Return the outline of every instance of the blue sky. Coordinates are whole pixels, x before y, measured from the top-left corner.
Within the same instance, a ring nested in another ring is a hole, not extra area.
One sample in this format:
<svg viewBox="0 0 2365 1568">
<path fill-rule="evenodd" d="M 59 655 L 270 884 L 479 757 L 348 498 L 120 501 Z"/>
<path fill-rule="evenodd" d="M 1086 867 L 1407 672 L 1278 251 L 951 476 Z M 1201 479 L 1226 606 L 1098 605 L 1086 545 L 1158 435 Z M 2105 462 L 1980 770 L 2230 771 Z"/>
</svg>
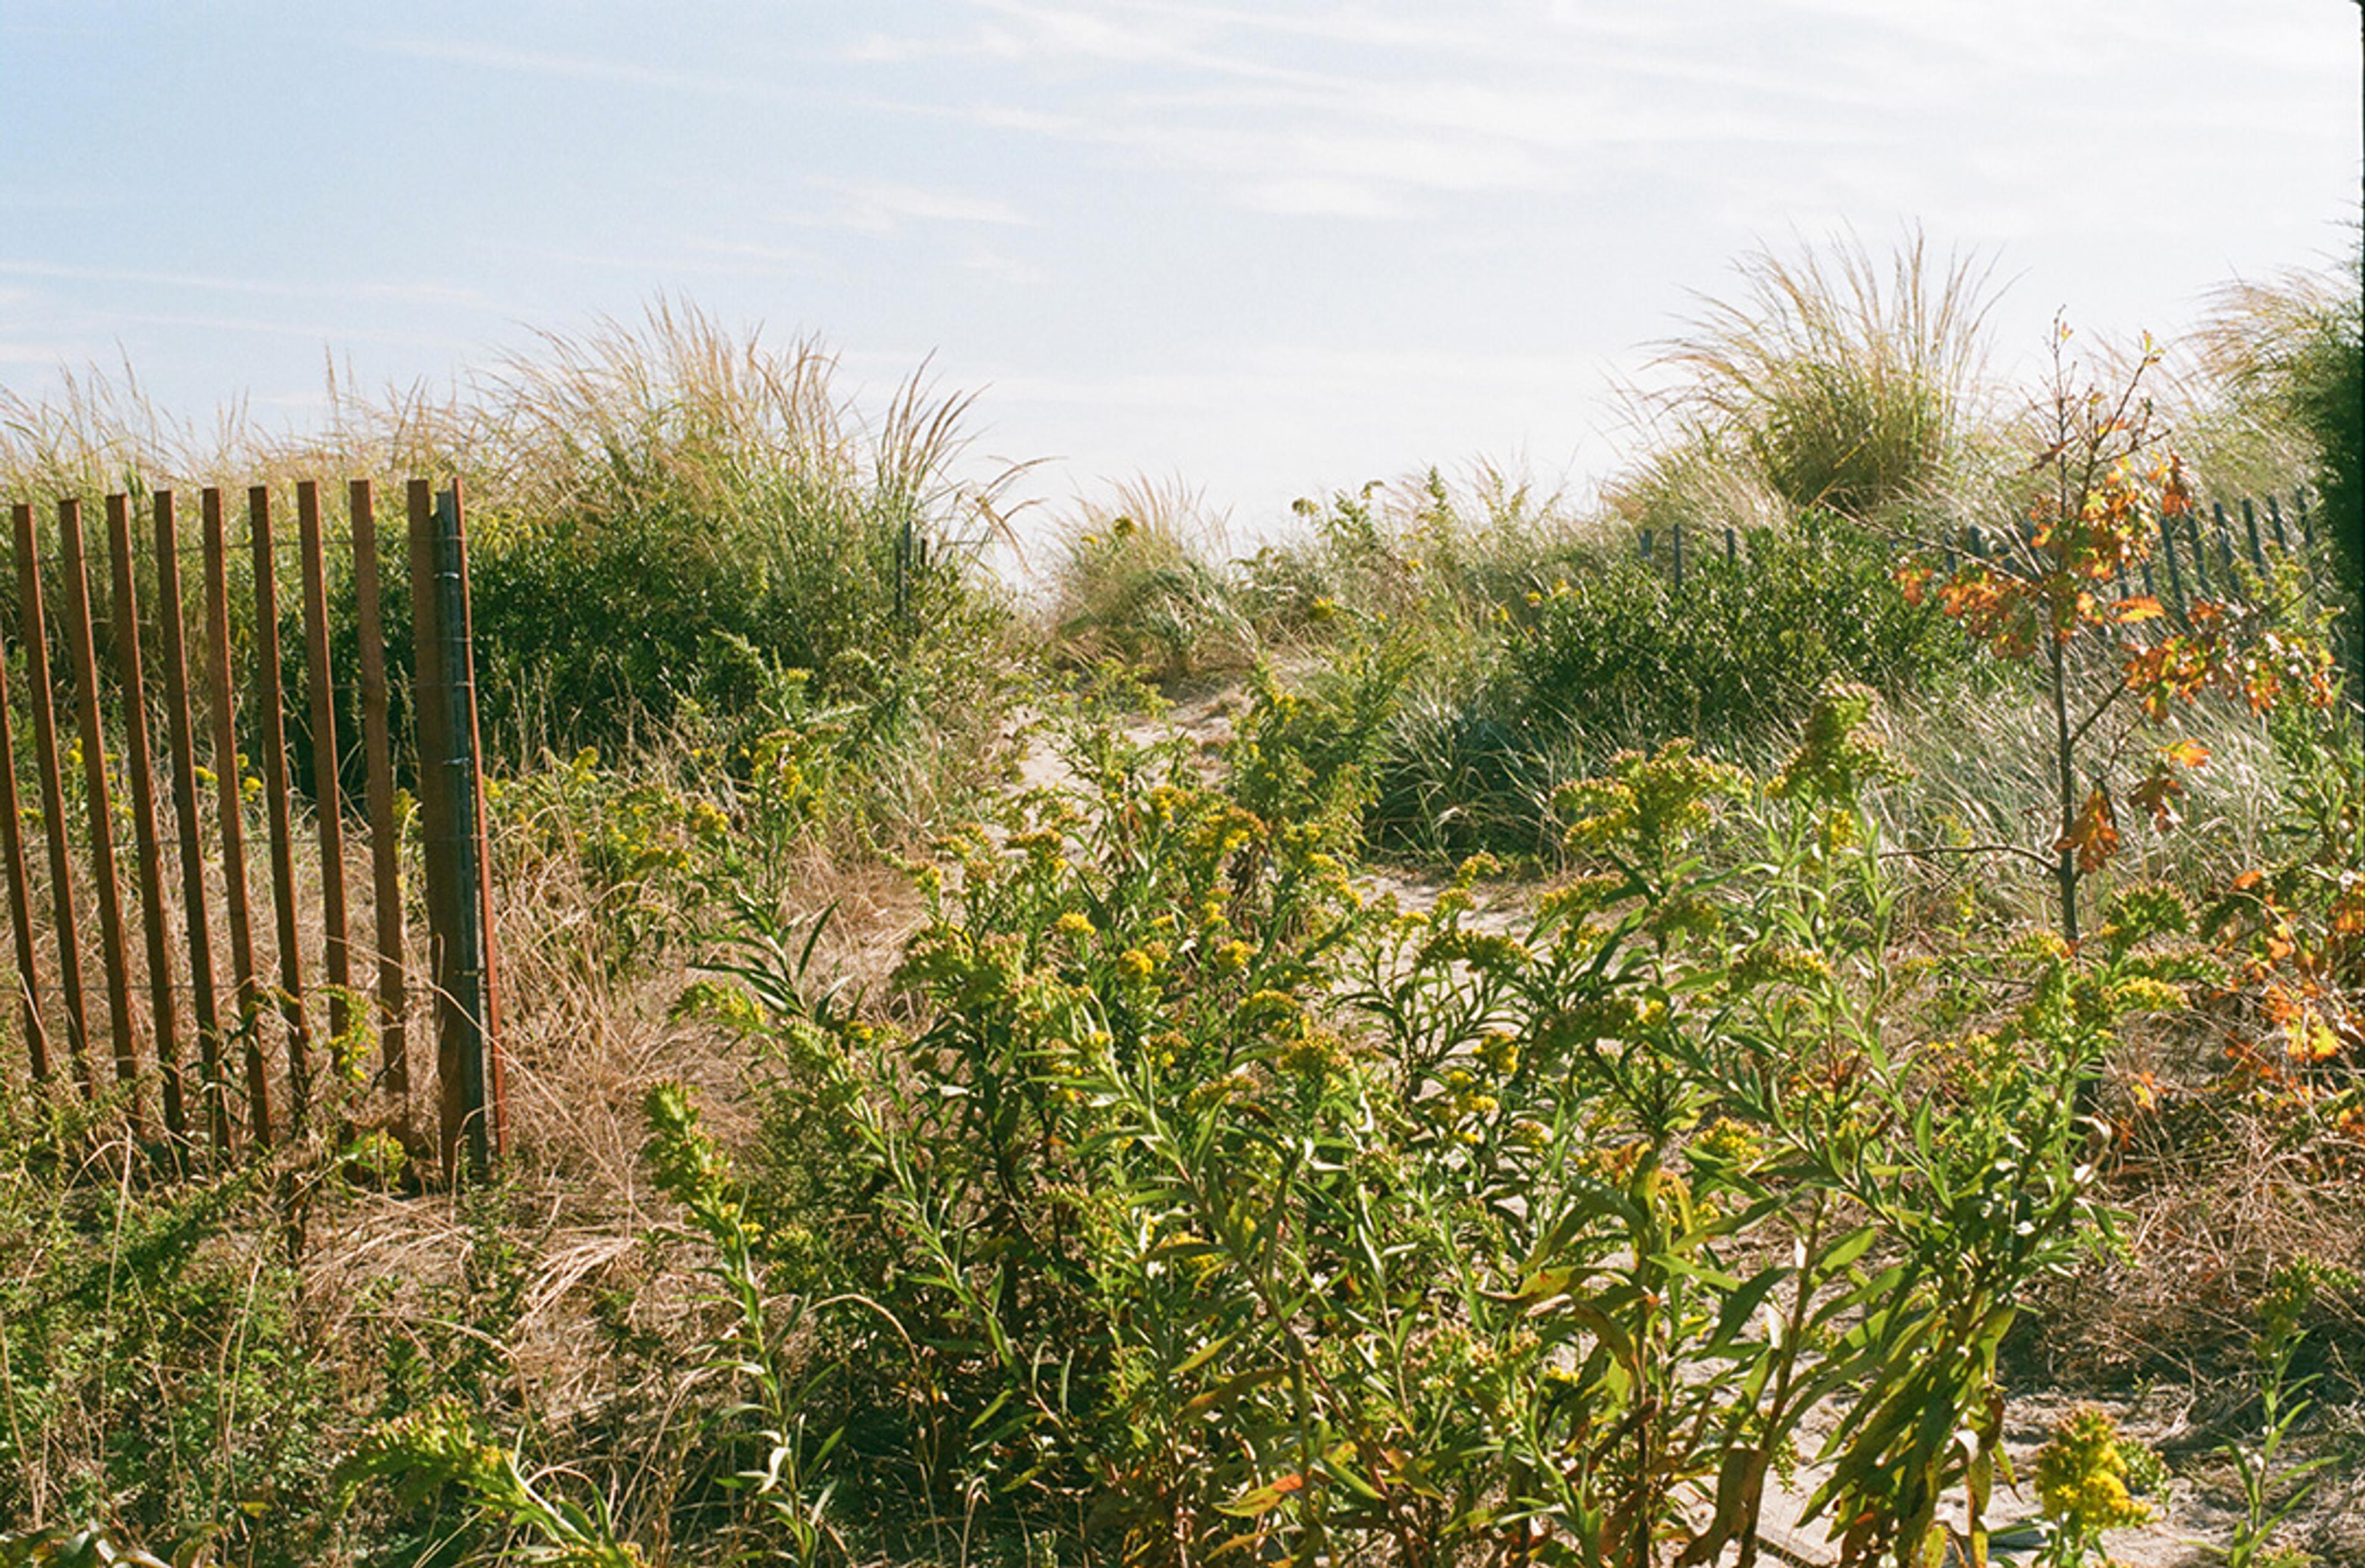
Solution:
<svg viewBox="0 0 2365 1568">
<path fill-rule="evenodd" d="M 2010 286 L 1996 319 L 2000 344 L 2035 352 L 2057 308 L 2100 330 L 2174 334 L 2216 283 L 2326 260 L 2349 243 L 2359 181 L 2359 12 L 2349 0 L 1631 0 L 1206 4 L 1144 0 L 305 4 L 0 0 L 0 381 L 37 393 L 66 364 L 130 363 L 159 403 L 197 417 L 239 395 L 265 420 L 305 421 L 331 355 L 366 385 L 433 382 L 603 315 L 632 318 L 661 293 L 780 339 L 818 334 L 873 401 L 928 357 L 943 386 L 972 391 L 979 454 L 1048 459 L 1028 484 L 1052 498 L 1131 475 L 1179 476 L 1256 530 L 1301 493 L 1485 457 L 1581 487 L 1614 462 L 1620 416 L 1608 392 L 1754 243 L 1788 251 L 1847 226 L 1878 247 L 1918 220 L 1934 243 L 1990 253 Z"/>
</svg>

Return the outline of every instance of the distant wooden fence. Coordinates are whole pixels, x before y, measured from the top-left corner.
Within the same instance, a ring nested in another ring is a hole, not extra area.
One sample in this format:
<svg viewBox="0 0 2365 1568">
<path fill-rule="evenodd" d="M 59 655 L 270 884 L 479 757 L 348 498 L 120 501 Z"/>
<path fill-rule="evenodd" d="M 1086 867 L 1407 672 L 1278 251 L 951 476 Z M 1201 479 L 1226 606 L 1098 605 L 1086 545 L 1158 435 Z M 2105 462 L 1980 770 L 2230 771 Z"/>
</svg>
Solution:
<svg viewBox="0 0 2365 1568">
<path fill-rule="evenodd" d="M 2151 558 L 2140 566 L 2144 592 L 2158 598 L 2180 617 L 2195 599 L 2232 599 L 2244 590 L 2236 563 L 2246 563 L 2261 576 L 2269 570 L 2270 557 L 2312 554 L 2315 537 L 2305 490 L 2292 492 L 2288 516 L 2279 496 L 2216 504 L 2162 521 Z M 1668 572 L 1678 588 L 1685 583 L 1687 565 L 1697 571 L 1698 552 L 1704 547 L 1737 565 L 1746 552 L 1743 534 L 1729 526 L 1718 532 L 1685 530 L 1679 523 L 1662 536 L 1648 529 L 1637 531 L 1637 549 L 1642 559 Z M 1973 525 L 1946 548 L 1950 557 L 1957 551 L 1980 558 L 2006 560 L 2027 550 L 2026 543 L 2008 532 L 1993 532 Z"/>
<path fill-rule="evenodd" d="M 372 486 L 350 484 L 344 538 L 331 544 L 315 484 L 297 485 L 292 573 L 266 487 L 246 493 L 244 563 L 234 554 L 221 491 L 203 490 L 194 547 L 173 493 L 155 491 L 137 529 L 129 496 L 105 498 L 105 562 L 93 560 L 80 500 L 58 501 L 52 554 L 32 505 L 12 507 L 17 594 L 8 659 L 0 660 L 0 834 L 18 981 L 17 1031 L 33 1080 L 120 1096 L 136 1136 L 186 1159 L 286 1138 L 322 1103 L 318 1076 L 327 1046 L 352 1038 L 357 1006 L 372 1012 L 379 1048 L 366 1067 L 378 1092 L 407 1102 L 413 1006 L 432 1011 L 437 1048 L 439 1148 L 447 1177 L 462 1154 L 481 1172 L 506 1135 L 460 491 L 408 485 L 408 595 L 385 592 Z M 422 966 L 408 926 L 387 638 L 389 603 L 409 610 L 410 764 L 427 923 Z M 282 578 L 298 596 L 300 691 L 284 677 Z M 269 893 L 268 968 L 251 892 L 249 834 L 260 833 Z M 349 826 L 366 843 L 368 935 L 355 939 Z M 352 622 L 331 624 L 330 586 L 333 548 Z M 290 713 L 309 753 L 308 780 L 291 776 Z M 340 711 L 359 712 L 359 758 L 339 739 Z M 31 730 L 30 790 L 25 788 L 24 721 Z M 356 801 L 344 787 L 348 767 L 364 781 Z M 104 1003 L 89 983 L 94 947 Z M 341 641 L 351 668 L 333 668 Z"/>
</svg>

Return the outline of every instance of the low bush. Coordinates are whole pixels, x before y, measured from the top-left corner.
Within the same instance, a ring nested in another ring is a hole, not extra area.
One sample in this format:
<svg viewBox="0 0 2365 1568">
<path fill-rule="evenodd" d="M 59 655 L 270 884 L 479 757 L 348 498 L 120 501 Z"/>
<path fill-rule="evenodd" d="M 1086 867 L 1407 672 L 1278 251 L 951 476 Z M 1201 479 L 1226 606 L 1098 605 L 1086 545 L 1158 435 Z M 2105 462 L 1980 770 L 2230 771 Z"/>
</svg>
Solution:
<svg viewBox="0 0 2365 1568">
<path fill-rule="evenodd" d="M 494 384 L 475 463 L 492 469 L 478 488 L 472 564 L 488 721 L 498 732 L 573 746 L 617 742 L 634 717 L 663 722 L 687 702 L 734 711 L 759 696 L 768 671 L 803 668 L 826 698 L 876 700 L 909 695 L 909 672 L 940 651 L 994 640 L 994 614 L 968 569 L 986 516 L 950 475 L 964 403 L 908 383 L 869 429 L 831 387 L 832 361 L 810 342 L 780 352 L 734 338 L 701 317 L 659 308 L 641 333 L 614 328 L 581 340 L 555 338 Z"/>
<path fill-rule="evenodd" d="M 1490 662 L 1447 701 L 1411 706 L 1401 717 L 1372 827 L 1378 841 L 1418 852 L 1464 853 L 1482 848 L 1527 856 L 1548 853 L 1546 795 L 1551 779 L 1597 766 L 1612 752 L 1687 734 L 1741 755 L 1764 754 L 1800 722 L 1832 679 L 1859 680 L 1892 696 L 1945 689 L 1975 672 L 1974 651 L 1937 608 L 1909 605 L 1891 579 L 1896 550 L 1889 541 L 1832 517 L 1814 517 L 1794 535 L 1755 531 L 1733 559 L 1708 549 L 1688 559 L 1680 587 L 1668 570 L 1630 556 L 1540 584 L 1500 611 L 1500 643 Z"/>
<path fill-rule="evenodd" d="M 106 1117 L 48 1103 L 11 1088 L 0 1107 L 0 1519 L 28 1528 L 97 1522 L 167 1551 L 218 1551 L 222 1561 L 289 1565 L 311 1562 L 326 1514 L 330 1472 L 354 1424 L 335 1367 L 319 1356 L 297 1271 L 272 1244 L 279 1182 L 297 1173 L 261 1163 L 185 1182 L 154 1184 L 130 1141 L 103 1135 Z"/>
<path fill-rule="evenodd" d="M 2075 1087 L 2096 1071 L 2117 996 L 2146 964 L 2137 931 L 2099 969 L 2050 951 L 2005 963 L 1980 1028 L 1933 1036 L 1885 1010 L 1893 902 L 1858 789 L 1885 771 L 1853 727 L 1869 699 L 1842 704 L 1769 787 L 1676 744 L 1561 794 L 1581 876 L 1506 932 L 1470 918 L 1472 868 L 1429 913 L 1364 903 L 1319 835 L 1195 784 L 1183 760 L 1089 734 L 1074 749 L 1079 792 L 1027 800 L 1007 835 L 958 838 L 950 868 L 920 872 L 931 909 L 900 974 L 907 1025 L 801 1007 L 794 976 L 761 986 L 736 1017 L 778 1062 L 775 1145 L 802 1151 L 791 1179 L 757 1186 L 782 1287 L 856 1300 L 821 1329 L 831 1363 L 871 1368 L 869 1391 L 808 1416 L 843 1438 L 849 1487 L 897 1476 L 904 1507 L 968 1512 L 1148 1561 L 1191 1561 L 1220 1551 L 1603 1563 L 1715 1549 L 1749 1532 L 1768 1477 L 1791 1462 L 1811 1405 L 1841 1401 L 1819 1501 L 1863 1558 L 1917 1553 L 1944 1488 L 1966 1476 L 1983 1500 L 1997 1454 L 1996 1350 L 2025 1286 L 2068 1263 L 2094 1216 Z M 1741 872 L 1702 858 L 1709 833 L 1754 845 Z M 812 1169 L 842 1170 L 817 1204 Z"/>
</svg>

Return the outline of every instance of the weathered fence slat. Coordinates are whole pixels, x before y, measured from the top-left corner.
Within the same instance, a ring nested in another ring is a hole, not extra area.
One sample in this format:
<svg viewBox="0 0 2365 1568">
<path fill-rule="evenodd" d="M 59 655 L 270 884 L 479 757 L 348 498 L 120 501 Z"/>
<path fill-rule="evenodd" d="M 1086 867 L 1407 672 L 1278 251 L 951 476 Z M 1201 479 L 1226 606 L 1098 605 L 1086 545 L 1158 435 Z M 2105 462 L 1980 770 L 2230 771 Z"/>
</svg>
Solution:
<svg viewBox="0 0 2365 1568">
<path fill-rule="evenodd" d="M 407 1094 L 409 1081 L 406 1027 L 405 926 L 391 757 L 389 693 L 385 663 L 380 578 L 373 491 L 368 480 L 355 480 L 350 485 L 349 498 L 360 658 L 360 687 L 373 856 L 374 934 L 378 952 L 377 991 L 380 1004 L 385 1088 L 396 1097 Z"/>
<path fill-rule="evenodd" d="M 164 666 L 167 739 L 191 976 L 191 1008 L 196 1031 L 207 1121 L 216 1149 L 226 1153 L 233 1144 L 235 1125 L 230 1116 L 221 1058 L 222 1040 L 214 972 L 196 767 L 176 510 L 171 491 L 159 491 L 154 499 L 154 532 L 157 577 L 157 611 Z"/>
<path fill-rule="evenodd" d="M 178 1143 L 188 1137 L 179 1047 L 177 1009 L 169 957 L 169 939 L 156 818 L 155 798 L 129 497 L 118 493 L 106 498 L 115 644 L 121 699 L 150 1001 L 151 1024 L 160 1074 L 165 1130 Z"/>
<path fill-rule="evenodd" d="M 455 477 L 446 493 L 447 511 L 439 515 L 447 624 L 443 627 L 451 652 L 447 670 L 463 706 L 458 731 L 467 748 L 465 765 L 454 779 L 469 808 L 465 864 L 458 868 L 460 888 L 470 899 L 476 918 L 475 950 L 480 985 L 476 1029 L 488 1083 L 492 1154 L 504 1155 L 508 1147 L 506 1070 L 500 1020 L 498 949 L 494 935 L 489 845 L 474 656 L 474 638 L 468 555 L 460 483 Z"/>
<path fill-rule="evenodd" d="M 464 1080 L 463 1035 L 449 981 L 455 939 L 448 879 L 439 875 L 436 857 L 447 851 L 451 834 L 449 799 L 441 780 L 450 751 L 447 687 L 443 669 L 443 639 L 437 633 L 432 493 L 426 481 L 413 480 L 406 495 L 415 668 L 414 700 L 419 752 L 419 801 L 427 873 L 425 893 L 439 1081 L 438 1149 L 447 1181 L 456 1170 L 459 1146 L 481 1105 L 471 1106 Z"/>
<path fill-rule="evenodd" d="M 242 773 L 237 742 L 233 653 L 230 633 L 225 539 L 219 490 L 209 487 L 201 495 L 210 704 L 218 787 L 219 819 L 236 1002 L 237 1028 L 242 1041 L 250 1131 L 256 1141 L 267 1143 L 273 1137 L 267 1075 L 255 1019 L 259 1006 L 244 841 Z"/>
<path fill-rule="evenodd" d="M 324 925 L 324 964 L 329 986 L 331 1036 L 342 1037 L 350 1024 L 348 999 L 351 988 L 342 812 L 320 521 L 316 484 L 307 479 L 297 488 L 308 689 L 312 731 L 314 807 L 320 854 Z"/>
<path fill-rule="evenodd" d="M 96 1082 L 90 1055 L 88 1016 L 84 991 L 76 904 L 57 743 L 53 682 L 49 659 L 37 527 L 30 506 L 18 505 L 13 514 L 19 581 L 19 623 L 27 655 L 27 702 L 33 714 L 50 880 L 50 893 L 70 1054 L 85 1096 L 95 1097 Z"/>
<path fill-rule="evenodd" d="M 2187 598 L 2177 554 L 2172 519 L 2163 517 L 2158 525 L 2159 544 L 2167 567 L 2171 594 L 2179 615 L 2184 615 L 2187 603 Z"/>
<path fill-rule="evenodd" d="M 66 499 L 59 507 L 60 543 L 66 593 L 65 627 L 73 666 L 91 841 L 92 871 L 100 925 L 102 964 L 108 992 L 109 1030 L 117 1082 L 132 1090 L 130 1112 L 135 1132 L 141 1119 L 135 1022 L 131 1014 L 127 942 L 116 863 L 112 803 L 100 710 L 98 674 L 89 597 L 86 556 L 78 500 Z"/>
<path fill-rule="evenodd" d="M 9 688 L 5 655 L 0 653 L 0 846 L 4 846 L 12 931 L 17 959 L 23 1036 L 34 1081 L 46 1084 L 51 1074 L 48 1035 L 41 1009 L 39 970 L 30 913 L 29 877 L 22 834 Z"/>
<path fill-rule="evenodd" d="M 259 486 L 249 490 L 250 543 L 254 572 L 255 636 L 255 719 L 261 736 L 278 960 L 280 1013 L 286 1027 L 292 1124 L 300 1126 L 308 1111 L 310 1097 L 309 1037 L 305 1014 L 299 922 L 293 860 L 290 783 L 286 744 L 275 565 L 269 488 Z"/>
</svg>

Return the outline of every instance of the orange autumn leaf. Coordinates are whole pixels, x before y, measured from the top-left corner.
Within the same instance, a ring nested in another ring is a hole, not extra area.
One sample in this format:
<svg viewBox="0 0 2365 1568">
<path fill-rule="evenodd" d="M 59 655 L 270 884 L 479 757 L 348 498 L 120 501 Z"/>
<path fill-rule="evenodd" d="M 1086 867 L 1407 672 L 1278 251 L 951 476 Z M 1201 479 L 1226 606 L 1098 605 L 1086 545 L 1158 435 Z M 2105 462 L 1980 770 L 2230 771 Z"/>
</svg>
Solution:
<svg viewBox="0 0 2365 1568">
<path fill-rule="evenodd" d="M 2299 1008 L 2284 1025 L 2286 1054 L 2293 1060 L 2303 1062 L 2322 1062 L 2339 1056 L 2342 1042 L 2313 1004 Z"/>
<path fill-rule="evenodd" d="M 2149 813 L 2155 831 L 2165 833 L 2183 820 L 2175 799 L 2184 792 L 2181 781 L 2163 767 L 2155 770 L 2129 792 L 2130 803 Z"/>
<path fill-rule="evenodd" d="M 2160 756 L 2167 761 L 2187 768 L 2197 768 L 2206 764 L 2212 754 L 2206 745 L 2195 740 L 2186 738 L 2161 748 Z"/>
<path fill-rule="evenodd" d="M 2157 597 L 2139 595 L 2122 599 L 2112 605 L 2105 611 L 2106 618 L 2119 624 L 2134 624 L 2163 617 L 2166 611 Z"/>
<path fill-rule="evenodd" d="M 2105 793 L 2099 787 L 2090 793 L 2066 836 L 2056 845 L 2057 849 L 2075 851 L 2078 870 L 2088 875 L 2100 869 L 2117 849 L 2120 838 L 2112 806 Z"/>
<path fill-rule="evenodd" d="M 1303 1474 L 1291 1472 L 1248 1492 L 1231 1502 L 1218 1505 L 1218 1511 L 1234 1517 L 1252 1518 L 1278 1508 L 1288 1495 L 1302 1489 L 1306 1483 Z"/>
</svg>

